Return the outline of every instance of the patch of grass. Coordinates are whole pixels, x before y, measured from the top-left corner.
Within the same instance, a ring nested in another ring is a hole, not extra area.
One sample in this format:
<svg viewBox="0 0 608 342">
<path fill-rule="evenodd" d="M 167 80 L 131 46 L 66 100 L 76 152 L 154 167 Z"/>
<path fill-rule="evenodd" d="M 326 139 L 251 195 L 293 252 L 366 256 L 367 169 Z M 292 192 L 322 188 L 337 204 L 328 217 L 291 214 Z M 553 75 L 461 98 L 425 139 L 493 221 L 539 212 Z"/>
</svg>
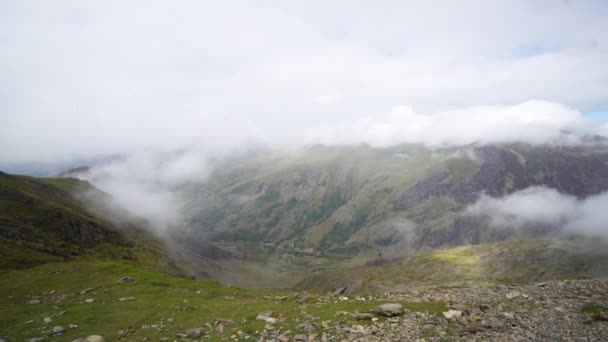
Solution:
<svg viewBox="0 0 608 342">
<path fill-rule="evenodd" d="M 336 320 L 335 313 L 340 310 L 366 312 L 384 301 L 355 301 L 337 302 L 321 300 L 319 304 L 315 304 L 321 297 L 313 295 L 306 305 L 299 305 L 291 293 L 282 291 L 248 290 L 221 285 L 215 282 L 199 281 L 176 277 L 153 270 L 118 262 L 79 261 L 73 262 L 48 264 L 24 270 L 0 271 L 0 331 L 11 340 L 21 340 L 37 337 L 51 338 L 56 341 L 71 341 L 79 337 L 95 334 L 103 335 L 106 340 L 115 340 L 117 329 L 134 329 L 133 334 L 129 335 L 128 340 L 140 340 L 144 338 L 156 341 L 164 337 L 175 338 L 176 333 L 195 327 L 203 327 L 205 341 L 217 341 L 226 339 L 240 330 L 253 335 L 262 331 L 266 323 L 254 319 L 259 312 L 273 310 L 275 318 L 281 316 L 287 319 L 280 325 L 283 331 L 290 330 L 295 334 L 297 325 L 303 322 L 319 323 L 324 320 Z M 429 312 L 437 315 L 446 308 L 444 303 L 416 303 L 402 302 L 407 310 Z M 208 328 L 206 324 L 214 326 L 218 319 L 232 320 L 225 327 L 224 334 Z M 67 328 L 64 335 L 54 337 L 48 332 L 57 324 Z M 129 275 L 135 280 L 130 283 L 117 283 L 116 279 Z M 83 303 L 86 298 L 94 298 L 95 302 L 91 304 Z M 27 304 L 33 299 L 41 300 L 40 304 Z M 44 317 L 52 317 L 52 323 L 44 323 Z M 135 297 L 130 301 L 118 301 L 124 297 Z M 68 328 L 70 324 L 77 324 L 79 328 Z M 352 320 L 344 316 L 341 320 Z M 283 301 L 278 297 L 287 296 Z M 80 292 L 90 288 L 87 293 Z"/>
<path fill-rule="evenodd" d="M 603 305 L 599 303 L 594 302 L 590 302 L 583 305 L 581 309 L 581 312 L 588 314 L 593 316 L 598 315 L 603 312 L 608 312 L 608 306 Z"/>
</svg>

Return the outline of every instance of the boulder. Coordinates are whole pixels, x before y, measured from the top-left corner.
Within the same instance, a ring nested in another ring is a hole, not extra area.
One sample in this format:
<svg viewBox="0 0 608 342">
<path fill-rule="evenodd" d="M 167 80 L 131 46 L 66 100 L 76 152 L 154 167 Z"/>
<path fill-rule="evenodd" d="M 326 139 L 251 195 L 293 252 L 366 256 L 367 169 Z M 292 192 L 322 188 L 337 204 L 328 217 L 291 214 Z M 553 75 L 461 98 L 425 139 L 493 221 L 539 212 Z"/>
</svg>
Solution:
<svg viewBox="0 0 608 342">
<path fill-rule="evenodd" d="M 463 311 L 450 309 L 450 310 L 447 311 L 442 313 L 445 318 L 449 320 L 456 319 L 454 318 L 459 318 L 462 316 L 462 312 Z"/>
<path fill-rule="evenodd" d="M 386 303 L 388 304 L 384 304 L 380 305 L 373 309 L 373 312 L 377 313 L 379 315 L 387 317 L 391 317 L 401 315 L 403 312 L 403 308 L 401 304 L 391 303 Z"/>
</svg>

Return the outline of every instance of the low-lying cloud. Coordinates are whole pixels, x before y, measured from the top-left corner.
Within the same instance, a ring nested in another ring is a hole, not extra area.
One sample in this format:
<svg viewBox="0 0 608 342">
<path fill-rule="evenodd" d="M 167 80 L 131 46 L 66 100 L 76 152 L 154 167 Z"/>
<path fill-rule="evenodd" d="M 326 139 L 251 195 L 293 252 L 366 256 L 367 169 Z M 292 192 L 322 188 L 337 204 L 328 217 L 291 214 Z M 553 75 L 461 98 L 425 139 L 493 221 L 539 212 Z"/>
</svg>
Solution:
<svg viewBox="0 0 608 342">
<path fill-rule="evenodd" d="M 517 105 L 509 106 L 484 106 L 426 114 L 419 113 L 409 106 L 398 106 L 383 118 L 364 118 L 339 125 L 316 127 L 308 132 L 307 140 L 312 143 L 317 142 L 329 144 L 350 144 L 363 142 L 376 146 L 384 147 L 401 143 L 423 143 L 429 145 L 462 145 L 477 142 L 483 143 L 524 142 L 535 144 L 551 143 L 574 144 L 580 142 L 581 135 L 590 134 L 601 134 L 603 129 L 592 126 L 580 112 L 562 105 L 545 101 L 529 101 Z"/>
<path fill-rule="evenodd" d="M 164 232 L 183 223 L 181 211 L 183 207 L 183 200 L 180 196 L 179 187 L 185 183 L 200 182 L 206 179 L 210 171 L 209 162 L 204 155 L 190 151 L 183 151 L 178 153 L 164 154 L 145 152 L 136 153 L 124 158 L 120 158 L 95 166 L 88 171 L 79 176 L 112 195 L 113 201 L 133 215 L 146 219 L 155 230 L 160 233 Z"/>
<path fill-rule="evenodd" d="M 608 236 L 608 211 L 604 210 L 608 207 L 608 191 L 582 199 L 578 199 L 573 196 L 562 194 L 555 190 L 545 187 L 531 187 L 500 198 L 492 198 L 484 194 L 480 199 L 465 210 L 465 215 L 484 216 L 489 218 L 491 226 L 497 228 L 520 228 L 524 226 L 537 224 L 545 226 L 550 226 L 563 233 L 599 236 Z"/>
</svg>

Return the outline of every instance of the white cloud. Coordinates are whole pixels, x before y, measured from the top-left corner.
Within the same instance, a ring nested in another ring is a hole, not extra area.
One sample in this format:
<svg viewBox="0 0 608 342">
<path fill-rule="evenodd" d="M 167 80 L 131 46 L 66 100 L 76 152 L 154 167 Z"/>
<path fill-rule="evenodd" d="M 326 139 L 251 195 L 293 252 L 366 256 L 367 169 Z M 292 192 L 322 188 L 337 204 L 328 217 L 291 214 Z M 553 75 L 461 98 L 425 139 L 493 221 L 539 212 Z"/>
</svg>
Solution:
<svg viewBox="0 0 608 342">
<path fill-rule="evenodd" d="M 598 236 L 608 236 L 608 214 L 605 209 L 608 204 L 608 192 L 603 193 L 580 200 L 573 196 L 561 194 L 555 190 L 544 187 L 531 187 L 500 198 L 493 198 L 484 195 L 480 199 L 465 210 L 465 214 L 477 216 L 489 216 L 491 226 L 502 228 L 518 228 L 528 224 L 539 224 L 551 226 L 568 233 L 583 234 Z"/>
<path fill-rule="evenodd" d="M 576 133 L 584 134 L 595 131 L 579 112 L 555 103 L 540 101 L 529 101 L 515 106 L 484 106 L 452 111 L 439 112 L 431 114 L 416 113 L 413 108 L 408 106 L 398 106 L 383 118 L 378 119 L 370 117 L 339 125 L 318 127 L 309 130 L 307 139 L 309 143 L 319 142 L 329 144 L 350 144 L 364 142 L 377 146 L 387 146 L 405 142 L 418 143 L 425 143 L 429 145 L 450 144 L 460 145 L 475 142 L 504 142 L 523 141 L 533 143 L 544 143 L 556 141 L 562 138 L 564 130 L 574 131 L 575 135 L 571 139 L 577 139 Z M 572 143 L 577 141 L 560 141 L 566 143 Z"/>
<path fill-rule="evenodd" d="M 96 186 L 111 194 L 114 202 L 134 215 L 147 219 L 156 231 L 161 232 L 181 224 L 183 201 L 179 194 L 178 187 L 186 182 L 204 181 L 210 171 L 209 162 L 205 156 L 195 151 L 185 151 L 169 154 L 142 151 L 130 155 L 125 158 L 117 159 L 104 164 L 97 165 L 81 176 Z"/>
<path fill-rule="evenodd" d="M 162 152 L 193 147 L 206 151 L 224 150 L 254 142 L 281 145 L 298 144 L 312 137 L 328 140 L 320 131 L 343 135 L 338 141 L 368 140 L 378 144 L 394 143 L 416 127 L 428 131 L 428 125 L 438 125 L 445 136 L 434 135 L 431 141 L 461 142 L 464 135 L 480 138 L 477 128 L 497 130 L 489 135 L 511 140 L 514 131 L 525 127 L 523 139 L 538 141 L 554 137 L 556 129 L 579 125 L 578 111 L 605 110 L 608 93 L 608 23 L 605 19 L 608 9 L 602 1 L 574 2 L 536 1 L 465 1 L 451 7 L 442 1 L 381 1 L 372 6 L 366 1 L 247 2 L 243 1 L 207 2 L 114 1 L 94 2 L 70 1 L 37 2 L 24 0 L 0 3 L 0 165 L 17 162 L 66 160 L 149 149 Z M 542 99 L 542 120 L 533 118 L 539 113 L 513 114 L 533 107 L 532 99 Z M 483 126 L 455 124 L 461 120 L 470 124 L 469 116 L 481 120 Z M 417 124 L 405 128 L 391 127 L 411 118 Z M 506 117 L 523 118 L 534 122 L 507 122 Z M 404 138 L 409 141 L 423 134 L 414 132 Z M 495 110 L 507 116 L 502 119 L 491 113 Z"/>
</svg>

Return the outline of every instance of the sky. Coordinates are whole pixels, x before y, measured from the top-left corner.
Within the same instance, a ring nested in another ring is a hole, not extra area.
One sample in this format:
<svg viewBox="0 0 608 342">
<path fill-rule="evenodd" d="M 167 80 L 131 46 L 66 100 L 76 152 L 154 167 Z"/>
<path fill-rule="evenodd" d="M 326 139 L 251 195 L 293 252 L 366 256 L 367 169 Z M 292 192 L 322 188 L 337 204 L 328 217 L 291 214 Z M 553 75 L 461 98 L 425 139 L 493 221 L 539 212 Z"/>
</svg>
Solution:
<svg viewBox="0 0 608 342">
<path fill-rule="evenodd" d="M 538 144 L 554 140 L 564 129 L 584 134 L 608 134 L 608 24 L 608 3 L 601 1 L 514 0 L 504 1 L 426 1 L 178 1 L 58 1 L 0 0 L 0 169 L 23 163 L 62 163 L 121 154 L 194 150 L 202 154 L 219 153 L 254 144 L 287 147 L 313 143 L 344 144 L 365 142 L 378 147 L 404 142 L 421 142 L 431 145 L 520 140 Z"/>
</svg>

